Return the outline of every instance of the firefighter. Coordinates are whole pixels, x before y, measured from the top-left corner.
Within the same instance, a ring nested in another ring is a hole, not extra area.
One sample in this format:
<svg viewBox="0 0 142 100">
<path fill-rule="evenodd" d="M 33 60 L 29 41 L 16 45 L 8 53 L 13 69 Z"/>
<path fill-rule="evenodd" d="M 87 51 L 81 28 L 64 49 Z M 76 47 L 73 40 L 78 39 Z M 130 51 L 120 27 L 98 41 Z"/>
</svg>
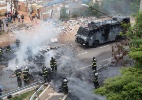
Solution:
<svg viewBox="0 0 142 100">
<path fill-rule="evenodd" d="M 44 82 L 46 82 L 44 83 L 49 82 L 48 75 L 48 71 L 46 67 L 47 66 L 43 66 L 42 71 L 42 75 L 44 78 Z"/>
<path fill-rule="evenodd" d="M 93 57 L 92 66 L 93 73 L 96 73 L 97 72 L 97 68 L 96 59 L 97 58 Z"/>
<path fill-rule="evenodd" d="M 0 96 L 2 96 L 2 86 L 0 86 Z M 0 99 L 1 100 L 1 97 Z"/>
<path fill-rule="evenodd" d="M 11 51 L 11 47 L 9 46 L 7 46 L 6 49 L 7 53 L 9 51 Z"/>
<path fill-rule="evenodd" d="M 16 46 L 19 47 L 20 45 L 20 40 L 18 39 L 16 39 Z"/>
<path fill-rule="evenodd" d="M 65 78 L 63 78 L 62 84 L 62 88 L 65 95 L 66 94 L 68 93 L 68 84 L 67 86 L 68 80 Z"/>
<path fill-rule="evenodd" d="M 18 68 L 18 66 L 16 66 L 16 69 L 14 73 L 16 74 L 18 85 L 21 86 L 22 85 L 21 76 L 22 72 L 21 69 Z"/>
<path fill-rule="evenodd" d="M 47 76 L 48 82 L 52 82 L 51 81 L 52 72 L 50 68 L 46 69 L 48 70 L 48 72 Z"/>
<path fill-rule="evenodd" d="M 1 47 L 0 49 L 0 59 L 2 62 L 3 58 L 3 51 Z"/>
<path fill-rule="evenodd" d="M 51 56 L 50 64 L 52 71 L 53 73 L 53 71 L 57 71 L 57 65 L 56 60 L 52 57 Z"/>
<path fill-rule="evenodd" d="M 98 75 L 98 73 L 95 73 L 93 82 L 94 84 L 95 89 L 99 88 Z"/>
<path fill-rule="evenodd" d="M 23 71 L 23 75 L 24 81 L 25 83 L 29 82 L 29 67 L 28 69 L 27 65 Z"/>
</svg>

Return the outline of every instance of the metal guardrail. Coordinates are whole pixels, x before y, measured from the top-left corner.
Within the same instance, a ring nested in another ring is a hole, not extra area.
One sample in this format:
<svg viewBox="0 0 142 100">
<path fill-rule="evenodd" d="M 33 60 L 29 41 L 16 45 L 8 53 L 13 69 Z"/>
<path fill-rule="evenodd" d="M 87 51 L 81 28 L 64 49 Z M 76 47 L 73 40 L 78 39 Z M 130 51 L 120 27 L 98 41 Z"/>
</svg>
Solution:
<svg viewBox="0 0 142 100">
<path fill-rule="evenodd" d="M 44 90 L 44 84 L 42 85 L 41 86 L 31 97 L 30 100 L 34 100 L 34 99 L 38 92 L 42 90 L 43 88 Z"/>
<path fill-rule="evenodd" d="M 1 96 L 0 97 L 1 98 L 3 98 L 15 93 L 25 89 L 31 87 L 32 86 L 34 86 L 39 83 L 37 82 L 34 83 L 21 88 L 15 90 Z"/>
</svg>

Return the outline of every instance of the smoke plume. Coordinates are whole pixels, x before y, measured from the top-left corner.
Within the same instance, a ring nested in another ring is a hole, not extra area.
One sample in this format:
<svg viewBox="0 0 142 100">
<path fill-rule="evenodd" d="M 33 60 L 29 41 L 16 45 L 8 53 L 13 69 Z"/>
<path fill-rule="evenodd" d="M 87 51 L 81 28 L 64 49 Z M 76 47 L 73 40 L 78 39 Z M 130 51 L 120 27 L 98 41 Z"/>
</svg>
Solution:
<svg viewBox="0 0 142 100">
<path fill-rule="evenodd" d="M 14 70 L 16 66 L 23 67 L 27 65 L 30 66 L 27 64 L 35 63 L 29 60 L 31 57 L 31 59 L 35 57 L 35 56 L 39 56 L 41 52 L 40 52 L 42 47 L 49 45 L 51 43 L 51 39 L 57 37 L 60 32 L 59 28 L 58 30 L 58 26 L 55 22 L 51 21 L 46 21 L 48 22 L 39 22 L 41 23 L 32 27 L 28 27 L 31 28 L 27 30 L 15 31 L 16 34 L 16 38 L 20 40 L 20 44 L 19 49 L 18 47 L 15 53 L 16 57 L 15 55 L 14 59 L 10 60 L 8 66 L 9 69 Z M 55 52 L 51 51 L 44 55 L 47 56 L 44 58 L 48 60 L 49 58 L 50 57 L 54 55 L 54 53 Z M 44 63 L 47 64 L 47 63 L 48 62 Z M 45 49 L 47 48 L 46 46 Z"/>
</svg>

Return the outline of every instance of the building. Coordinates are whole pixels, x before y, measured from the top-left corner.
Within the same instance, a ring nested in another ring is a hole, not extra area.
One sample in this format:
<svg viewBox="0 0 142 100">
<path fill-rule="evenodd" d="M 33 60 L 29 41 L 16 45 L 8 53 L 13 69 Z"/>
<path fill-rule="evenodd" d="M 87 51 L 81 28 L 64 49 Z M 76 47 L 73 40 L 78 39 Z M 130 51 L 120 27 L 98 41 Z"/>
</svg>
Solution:
<svg viewBox="0 0 142 100">
<path fill-rule="evenodd" d="M 4 14 L 7 10 L 7 4 L 6 0 L 0 0 L 0 15 L 4 15 Z"/>
</svg>

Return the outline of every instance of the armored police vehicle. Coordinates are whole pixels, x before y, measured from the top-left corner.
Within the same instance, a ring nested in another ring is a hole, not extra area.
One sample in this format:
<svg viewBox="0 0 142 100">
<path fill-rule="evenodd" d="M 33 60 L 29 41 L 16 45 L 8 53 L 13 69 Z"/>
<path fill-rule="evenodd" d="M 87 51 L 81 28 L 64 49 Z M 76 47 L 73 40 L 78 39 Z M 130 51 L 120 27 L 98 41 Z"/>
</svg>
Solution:
<svg viewBox="0 0 142 100">
<path fill-rule="evenodd" d="M 119 40 L 123 37 L 120 34 L 121 31 L 122 33 L 125 29 L 122 27 L 122 23 L 126 23 L 126 24 L 130 23 L 130 19 L 129 17 L 119 16 L 114 16 L 116 17 L 99 22 L 93 22 L 89 23 L 87 27 L 80 26 L 77 32 L 75 41 L 80 44 L 85 46 L 89 46 L 96 47 L 100 44 L 112 41 Z"/>
</svg>

